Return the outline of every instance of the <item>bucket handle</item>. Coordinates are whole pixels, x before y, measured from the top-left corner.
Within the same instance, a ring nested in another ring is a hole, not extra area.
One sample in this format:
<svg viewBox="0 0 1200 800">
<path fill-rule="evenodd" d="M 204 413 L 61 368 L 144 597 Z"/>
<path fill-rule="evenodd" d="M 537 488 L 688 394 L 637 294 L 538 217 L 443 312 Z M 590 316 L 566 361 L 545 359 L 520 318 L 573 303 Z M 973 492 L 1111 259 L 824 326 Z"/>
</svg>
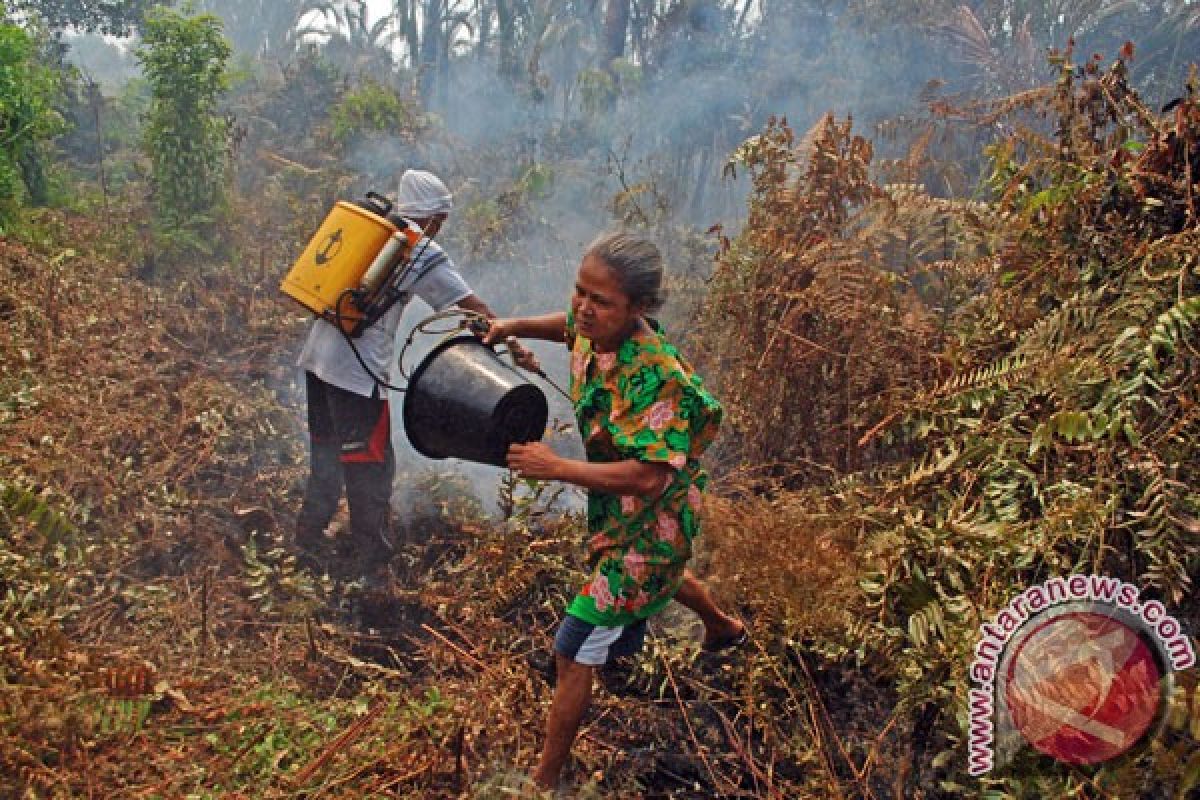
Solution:
<svg viewBox="0 0 1200 800">
<path fill-rule="evenodd" d="M 477 312 L 459 308 L 451 308 L 434 314 L 417 323 L 410 332 L 408 337 L 401 348 L 398 363 L 401 373 L 407 379 L 411 378 L 405 370 L 403 360 L 417 333 L 436 334 L 444 334 L 443 342 L 460 335 L 464 330 L 470 331 L 481 345 L 488 326 L 487 318 Z M 539 377 L 570 402 L 572 402 L 570 394 L 563 389 L 541 369 L 531 369 L 518 364 L 512 348 L 516 341 L 516 337 L 510 337 L 505 343 L 509 357 L 513 360 L 514 366 Z M 428 326 L 433 323 L 448 318 L 459 318 L 459 323 L 453 328 L 446 330 L 431 331 Z M 483 345 L 496 352 L 496 344 Z"/>
</svg>

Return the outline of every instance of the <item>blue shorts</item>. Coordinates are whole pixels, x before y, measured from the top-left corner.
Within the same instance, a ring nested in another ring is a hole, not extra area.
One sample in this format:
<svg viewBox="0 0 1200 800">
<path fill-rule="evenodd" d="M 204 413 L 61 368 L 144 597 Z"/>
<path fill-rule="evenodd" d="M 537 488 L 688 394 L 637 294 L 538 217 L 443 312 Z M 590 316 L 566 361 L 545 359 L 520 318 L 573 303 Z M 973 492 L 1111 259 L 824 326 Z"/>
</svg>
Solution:
<svg viewBox="0 0 1200 800">
<path fill-rule="evenodd" d="M 558 629 L 555 639 L 555 651 L 579 664 L 589 666 L 602 666 L 616 659 L 636 655 L 644 644 L 647 622 L 643 619 L 629 625 L 612 627 L 596 626 L 568 614 Z"/>
</svg>

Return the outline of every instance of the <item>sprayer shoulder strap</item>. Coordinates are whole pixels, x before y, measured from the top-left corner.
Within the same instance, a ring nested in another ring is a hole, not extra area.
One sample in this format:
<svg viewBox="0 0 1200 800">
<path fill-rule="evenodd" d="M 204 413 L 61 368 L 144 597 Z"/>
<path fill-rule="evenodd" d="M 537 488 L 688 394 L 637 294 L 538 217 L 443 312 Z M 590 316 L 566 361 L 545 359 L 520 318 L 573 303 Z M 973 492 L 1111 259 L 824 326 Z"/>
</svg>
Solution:
<svg viewBox="0 0 1200 800">
<path fill-rule="evenodd" d="M 411 298 L 411 292 L 398 290 L 390 287 L 385 289 L 378 308 L 377 319 L 382 318 L 398 303 L 406 304 Z"/>
</svg>

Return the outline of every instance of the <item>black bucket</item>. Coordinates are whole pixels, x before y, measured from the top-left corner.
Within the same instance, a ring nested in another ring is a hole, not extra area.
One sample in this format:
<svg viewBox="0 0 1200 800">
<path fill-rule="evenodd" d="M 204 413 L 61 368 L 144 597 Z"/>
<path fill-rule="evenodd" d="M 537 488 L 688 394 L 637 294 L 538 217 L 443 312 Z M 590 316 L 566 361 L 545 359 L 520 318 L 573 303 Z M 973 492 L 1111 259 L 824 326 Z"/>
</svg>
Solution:
<svg viewBox="0 0 1200 800">
<path fill-rule="evenodd" d="M 403 422 L 409 440 L 416 451 L 427 457 L 437 459 L 453 457 L 496 466 L 506 466 L 506 454 L 510 444 L 541 440 L 548 418 L 548 405 L 544 394 L 473 335 L 461 335 L 441 343 L 426 355 L 411 377 L 406 390 L 403 407 Z"/>
</svg>

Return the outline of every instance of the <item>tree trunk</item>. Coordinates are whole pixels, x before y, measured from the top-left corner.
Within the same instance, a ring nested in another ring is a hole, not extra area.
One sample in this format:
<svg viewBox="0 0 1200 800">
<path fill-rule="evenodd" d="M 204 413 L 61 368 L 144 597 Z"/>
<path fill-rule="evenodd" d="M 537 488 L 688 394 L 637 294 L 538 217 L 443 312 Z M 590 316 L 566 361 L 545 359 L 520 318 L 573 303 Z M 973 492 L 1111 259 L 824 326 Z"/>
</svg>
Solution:
<svg viewBox="0 0 1200 800">
<path fill-rule="evenodd" d="M 515 11 L 512 0 L 496 0 L 497 30 L 497 36 L 499 49 L 498 58 L 499 73 L 503 77 L 510 80 L 516 80 L 518 73 L 518 60 L 515 51 L 516 42 L 515 31 L 516 24 Z"/>
<path fill-rule="evenodd" d="M 49 199 L 49 186 L 46 176 L 43 159 L 32 145 L 18 156 L 17 161 L 22 178 L 28 193 L 31 205 L 38 207 L 46 205 Z"/>
<path fill-rule="evenodd" d="M 491 42 L 491 31 L 492 19 L 495 9 L 488 3 L 482 1 L 477 3 L 478 17 L 478 33 L 475 51 L 477 60 L 484 60 Z"/>
<path fill-rule="evenodd" d="M 603 37 L 603 68 L 610 72 L 613 60 L 624 57 L 626 37 L 628 29 L 630 14 L 630 0 L 608 0 L 606 7 L 605 14 Z"/>
<path fill-rule="evenodd" d="M 434 99 L 438 86 L 438 78 L 442 57 L 445 8 L 445 0 L 426 0 L 421 39 L 419 61 L 417 65 L 420 95 L 427 108 Z"/>
</svg>

